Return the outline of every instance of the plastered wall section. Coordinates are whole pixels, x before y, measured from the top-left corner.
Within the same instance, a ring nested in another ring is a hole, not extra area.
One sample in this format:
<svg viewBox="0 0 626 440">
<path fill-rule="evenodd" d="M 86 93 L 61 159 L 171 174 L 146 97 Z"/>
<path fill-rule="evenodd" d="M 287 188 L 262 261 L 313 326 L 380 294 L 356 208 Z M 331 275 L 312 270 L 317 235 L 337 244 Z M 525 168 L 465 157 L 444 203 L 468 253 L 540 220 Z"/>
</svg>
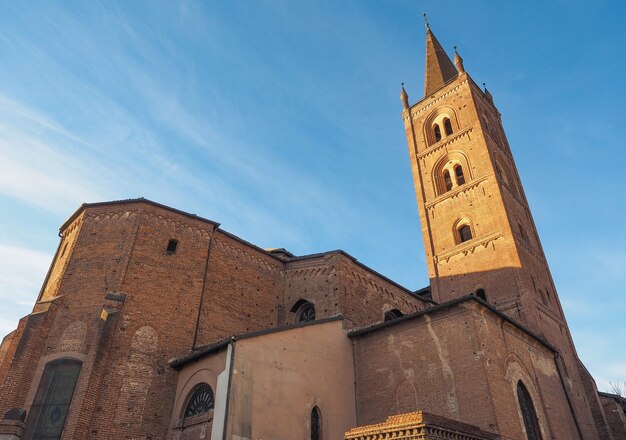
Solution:
<svg viewBox="0 0 626 440">
<path fill-rule="evenodd" d="M 310 439 L 310 417 L 313 407 L 317 406 L 321 410 L 323 439 L 340 439 L 347 430 L 356 424 L 354 393 L 354 368 L 352 360 L 352 347 L 339 320 L 287 330 L 239 341 L 235 343 L 234 364 L 228 411 L 228 425 L 226 438 L 241 439 Z M 270 404 L 272 408 L 272 416 L 268 417 L 267 409 Z"/>
<path fill-rule="evenodd" d="M 531 394 L 545 438 L 578 438 L 553 358 L 553 353 L 472 299 L 454 307 L 421 316 L 377 331 L 354 337 L 357 387 L 356 391 L 359 426 L 383 421 L 388 414 L 421 410 L 474 425 L 507 438 L 525 438 L 516 392 L 517 381 L 522 380 Z"/>
</svg>

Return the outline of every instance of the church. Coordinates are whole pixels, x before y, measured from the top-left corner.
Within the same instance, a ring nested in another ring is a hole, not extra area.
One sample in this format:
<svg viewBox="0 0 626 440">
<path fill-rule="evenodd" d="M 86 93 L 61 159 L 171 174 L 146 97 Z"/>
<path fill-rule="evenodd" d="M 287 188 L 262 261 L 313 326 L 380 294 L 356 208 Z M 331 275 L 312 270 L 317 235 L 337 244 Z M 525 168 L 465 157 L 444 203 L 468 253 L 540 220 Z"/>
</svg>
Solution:
<svg viewBox="0 0 626 440">
<path fill-rule="evenodd" d="M 579 360 L 493 97 L 469 76 L 458 53 L 451 59 L 427 25 L 424 97 L 413 103 L 402 87 L 401 106 L 431 285 L 413 292 L 340 250 L 297 256 L 285 249 L 262 249 L 222 229 L 219 223 L 142 198 L 82 205 L 60 228 L 60 242 L 32 312 L 20 320 L 17 328 L 3 339 L 0 349 L 0 439 L 324 440 L 427 439 L 626 439 L 625 399 L 598 392 L 594 380 Z"/>
</svg>

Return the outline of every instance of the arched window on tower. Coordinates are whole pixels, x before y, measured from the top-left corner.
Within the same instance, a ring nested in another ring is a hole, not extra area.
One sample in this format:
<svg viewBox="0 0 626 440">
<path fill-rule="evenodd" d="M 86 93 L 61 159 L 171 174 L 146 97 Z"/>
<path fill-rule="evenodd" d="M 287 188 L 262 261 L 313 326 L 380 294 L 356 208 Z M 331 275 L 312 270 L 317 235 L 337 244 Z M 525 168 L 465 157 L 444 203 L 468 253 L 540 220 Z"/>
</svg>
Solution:
<svg viewBox="0 0 626 440">
<path fill-rule="evenodd" d="M 458 234 L 458 242 L 461 243 L 465 242 L 472 239 L 472 233 L 470 225 L 466 224 L 462 224 L 457 230 Z"/>
<path fill-rule="evenodd" d="M 446 168 L 443 172 L 444 182 L 446 190 L 446 191 L 450 191 L 451 190 L 453 186 L 452 181 L 450 175 L 450 173 Z"/>
<path fill-rule="evenodd" d="M 434 124 L 433 128 L 436 142 L 440 141 L 442 137 L 440 128 L 438 124 Z"/>
<path fill-rule="evenodd" d="M 449 118 L 445 118 L 443 122 L 446 136 L 450 135 L 454 132 L 453 131 L 450 119 Z"/>
<path fill-rule="evenodd" d="M 310 419 L 311 427 L 311 440 L 322 440 L 322 422 L 321 413 L 318 407 L 316 405 L 311 412 L 311 421 Z"/>
<path fill-rule="evenodd" d="M 528 391 L 522 381 L 518 381 L 517 388 L 518 401 L 524 424 L 527 438 L 529 440 L 540 440 L 542 439 L 538 421 L 531 397 Z"/>
<path fill-rule="evenodd" d="M 457 182 L 457 186 L 458 184 L 459 186 L 465 183 L 465 179 L 462 167 L 460 166 L 462 165 L 456 165 L 454 168 L 456 178 Z"/>
</svg>

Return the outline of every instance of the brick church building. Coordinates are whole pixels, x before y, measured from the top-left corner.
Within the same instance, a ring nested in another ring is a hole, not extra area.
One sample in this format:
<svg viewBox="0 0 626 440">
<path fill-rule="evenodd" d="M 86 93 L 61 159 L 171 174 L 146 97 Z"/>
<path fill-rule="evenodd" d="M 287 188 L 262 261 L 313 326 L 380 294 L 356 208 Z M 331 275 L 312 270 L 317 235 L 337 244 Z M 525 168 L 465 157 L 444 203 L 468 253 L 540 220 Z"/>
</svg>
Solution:
<svg viewBox="0 0 626 440">
<path fill-rule="evenodd" d="M 592 377 L 579 361 L 493 97 L 470 78 L 457 52 L 452 61 L 428 28 L 424 97 L 412 105 L 403 88 L 401 100 L 431 286 L 414 292 L 402 287 L 341 250 L 297 256 L 284 249 L 264 250 L 221 229 L 219 223 L 144 199 L 84 204 L 60 227 L 61 240 L 32 312 L 3 340 L 0 349 L 0 439 L 246 439 L 283 440 L 388 439 L 626 439 L 624 399 L 598 393 Z"/>
</svg>

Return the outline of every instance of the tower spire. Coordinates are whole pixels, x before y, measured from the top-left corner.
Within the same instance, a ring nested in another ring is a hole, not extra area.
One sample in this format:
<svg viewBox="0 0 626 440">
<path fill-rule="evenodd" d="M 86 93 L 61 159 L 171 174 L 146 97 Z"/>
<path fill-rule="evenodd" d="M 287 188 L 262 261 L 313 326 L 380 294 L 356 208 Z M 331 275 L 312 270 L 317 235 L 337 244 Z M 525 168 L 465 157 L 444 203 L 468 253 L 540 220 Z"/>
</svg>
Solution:
<svg viewBox="0 0 626 440">
<path fill-rule="evenodd" d="M 457 76 L 457 70 L 441 45 L 432 32 L 427 22 L 426 25 L 426 62 L 425 71 L 424 92 L 426 97 L 442 87 L 446 83 Z"/>
</svg>

